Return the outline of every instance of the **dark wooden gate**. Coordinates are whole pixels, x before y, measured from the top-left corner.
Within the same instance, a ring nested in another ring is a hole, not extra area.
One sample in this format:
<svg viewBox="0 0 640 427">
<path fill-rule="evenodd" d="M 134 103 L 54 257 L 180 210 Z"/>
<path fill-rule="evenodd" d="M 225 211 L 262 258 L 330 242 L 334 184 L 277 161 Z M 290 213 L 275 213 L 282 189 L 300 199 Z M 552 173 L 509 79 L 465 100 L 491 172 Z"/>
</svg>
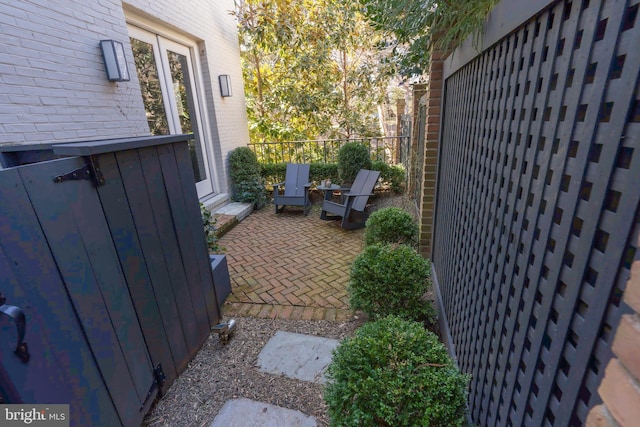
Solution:
<svg viewBox="0 0 640 427">
<path fill-rule="evenodd" d="M 25 314 L 25 335 L 29 356 L 28 362 L 14 354 L 18 336 L 16 320 L 1 315 L 0 390 L 8 403 L 71 403 L 71 425 L 139 425 L 158 392 L 168 387 L 196 353 L 219 317 L 189 155 L 184 135 L 53 146 L 53 153 L 59 156 L 76 156 L 0 170 L 0 289 L 6 305 L 19 308 Z M 162 385 L 160 367 L 166 379 Z"/>
<path fill-rule="evenodd" d="M 452 344 L 462 370 L 472 375 L 469 399 L 473 422 L 483 426 L 575 426 L 584 424 L 588 409 L 599 401 L 597 389 L 611 354 L 612 329 L 627 310 L 621 299 L 632 261 L 638 257 L 638 202 L 640 198 L 640 27 L 637 1 L 576 0 L 572 1 L 503 1 L 484 37 L 491 40 L 480 54 L 468 59 L 458 51 L 445 66 L 445 93 L 441 136 L 433 260 Z M 523 10 L 533 11 L 522 21 L 513 21 Z"/>
</svg>

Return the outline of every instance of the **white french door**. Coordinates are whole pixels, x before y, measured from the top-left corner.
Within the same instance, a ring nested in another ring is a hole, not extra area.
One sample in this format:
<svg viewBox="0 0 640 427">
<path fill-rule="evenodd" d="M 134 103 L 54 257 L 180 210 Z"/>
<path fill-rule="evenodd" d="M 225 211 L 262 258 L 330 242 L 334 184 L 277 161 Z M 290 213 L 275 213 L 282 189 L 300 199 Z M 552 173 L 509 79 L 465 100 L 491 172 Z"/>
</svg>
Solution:
<svg viewBox="0 0 640 427">
<path fill-rule="evenodd" d="M 202 197 L 213 192 L 213 187 L 207 152 L 206 132 L 202 131 L 203 118 L 197 83 L 193 54 L 193 46 L 175 42 L 159 35 L 130 25 L 128 30 L 150 132 L 155 135 L 170 134 L 192 134 L 193 138 L 188 143 L 195 176 L 198 196 Z"/>
</svg>

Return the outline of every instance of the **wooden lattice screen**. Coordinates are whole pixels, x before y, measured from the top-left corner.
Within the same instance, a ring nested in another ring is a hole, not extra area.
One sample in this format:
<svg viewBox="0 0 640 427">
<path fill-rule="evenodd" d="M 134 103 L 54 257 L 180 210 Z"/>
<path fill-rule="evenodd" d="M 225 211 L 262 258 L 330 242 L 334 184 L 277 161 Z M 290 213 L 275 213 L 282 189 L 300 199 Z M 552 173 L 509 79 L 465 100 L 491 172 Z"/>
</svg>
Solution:
<svg viewBox="0 0 640 427">
<path fill-rule="evenodd" d="M 576 0 L 552 3 L 463 66 L 446 73 L 437 193 L 437 206 L 432 259 L 453 348 L 462 370 L 472 374 L 469 400 L 472 422 L 484 426 L 583 425 L 589 408 L 599 401 L 597 388 L 611 354 L 610 345 L 620 316 L 629 309 L 621 301 L 631 262 L 640 255 L 638 249 L 640 182 L 640 23 L 638 17 L 639 0 L 621 1 Z"/>
</svg>

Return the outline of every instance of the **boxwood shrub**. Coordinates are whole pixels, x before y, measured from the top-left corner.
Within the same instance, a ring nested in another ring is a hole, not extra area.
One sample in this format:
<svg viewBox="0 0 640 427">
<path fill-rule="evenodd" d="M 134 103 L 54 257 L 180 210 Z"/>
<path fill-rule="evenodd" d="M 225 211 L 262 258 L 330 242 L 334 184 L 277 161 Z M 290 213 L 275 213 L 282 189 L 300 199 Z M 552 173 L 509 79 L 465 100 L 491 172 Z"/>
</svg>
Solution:
<svg viewBox="0 0 640 427">
<path fill-rule="evenodd" d="M 310 181 L 318 183 L 326 179 L 330 179 L 334 183 L 340 182 L 338 170 L 338 165 L 333 163 L 311 163 L 310 168 Z"/>
<path fill-rule="evenodd" d="M 427 322 L 433 322 L 435 311 L 432 302 L 424 298 L 426 292 L 430 291 L 430 263 L 422 257 L 412 248 L 406 245 L 375 244 L 366 247 L 355 259 L 351 269 L 348 288 L 350 307 L 355 310 L 361 310 L 368 314 L 370 318 L 375 319 L 391 315 L 396 315 L 406 319 Z"/>
<path fill-rule="evenodd" d="M 348 142 L 340 147 L 337 154 L 338 172 L 343 184 L 348 185 L 352 183 L 360 169 L 371 169 L 372 163 L 368 146 L 358 142 Z"/>
<path fill-rule="evenodd" d="M 345 338 L 334 351 L 332 361 L 325 372 L 328 380 L 324 390 L 324 398 L 327 404 L 332 426 L 439 426 L 446 427 L 463 425 L 465 417 L 466 395 L 469 378 L 458 370 L 435 334 L 424 329 L 421 324 L 391 316 L 363 325 L 352 338 Z"/>
<path fill-rule="evenodd" d="M 257 161 L 255 153 L 248 147 L 239 147 L 230 152 L 229 158 L 229 165 L 230 173 L 233 189 L 232 200 L 234 201 L 254 204 L 255 208 L 260 209 L 266 204 L 266 194 L 264 181 L 261 175 L 260 166 Z"/>
<path fill-rule="evenodd" d="M 366 245 L 389 243 L 394 243 L 405 244 L 417 248 L 418 238 L 418 225 L 414 218 L 406 210 L 396 207 L 386 207 L 373 212 L 367 219 L 364 238 Z"/>
<path fill-rule="evenodd" d="M 382 161 L 374 161 L 372 164 L 372 169 L 375 170 L 380 171 L 381 180 L 389 185 L 391 191 L 397 194 L 402 193 L 406 185 L 406 173 L 405 168 L 401 165 L 389 165 Z"/>
</svg>

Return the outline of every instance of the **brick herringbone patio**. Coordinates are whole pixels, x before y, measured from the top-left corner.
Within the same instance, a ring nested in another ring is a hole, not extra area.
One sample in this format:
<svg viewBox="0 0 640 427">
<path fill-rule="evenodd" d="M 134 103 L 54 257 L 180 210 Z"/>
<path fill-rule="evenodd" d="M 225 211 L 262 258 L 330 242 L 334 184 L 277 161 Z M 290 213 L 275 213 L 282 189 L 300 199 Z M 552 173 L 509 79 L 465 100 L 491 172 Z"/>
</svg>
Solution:
<svg viewBox="0 0 640 427">
<path fill-rule="evenodd" d="M 347 231 L 341 229 L 335 221 L 324 221 L 319 218 L 320 205 L 314 205 L 307 217 L 295 208 L 289 208 L 280 214 L 275 215 L 273 205 L 269 205 L 259 211 L 255 211 L 223 236 L 219 243 L 225 248 L 232 286 L 232 293 L 227 299 L 222 311 L 226 317 L 236 315 L 273 318 L 328 320 L 346 320 L 354 315 L 348 307 L 347 287 L 351 264 L 363 247 L 363 229 Z"/>
</svg>

